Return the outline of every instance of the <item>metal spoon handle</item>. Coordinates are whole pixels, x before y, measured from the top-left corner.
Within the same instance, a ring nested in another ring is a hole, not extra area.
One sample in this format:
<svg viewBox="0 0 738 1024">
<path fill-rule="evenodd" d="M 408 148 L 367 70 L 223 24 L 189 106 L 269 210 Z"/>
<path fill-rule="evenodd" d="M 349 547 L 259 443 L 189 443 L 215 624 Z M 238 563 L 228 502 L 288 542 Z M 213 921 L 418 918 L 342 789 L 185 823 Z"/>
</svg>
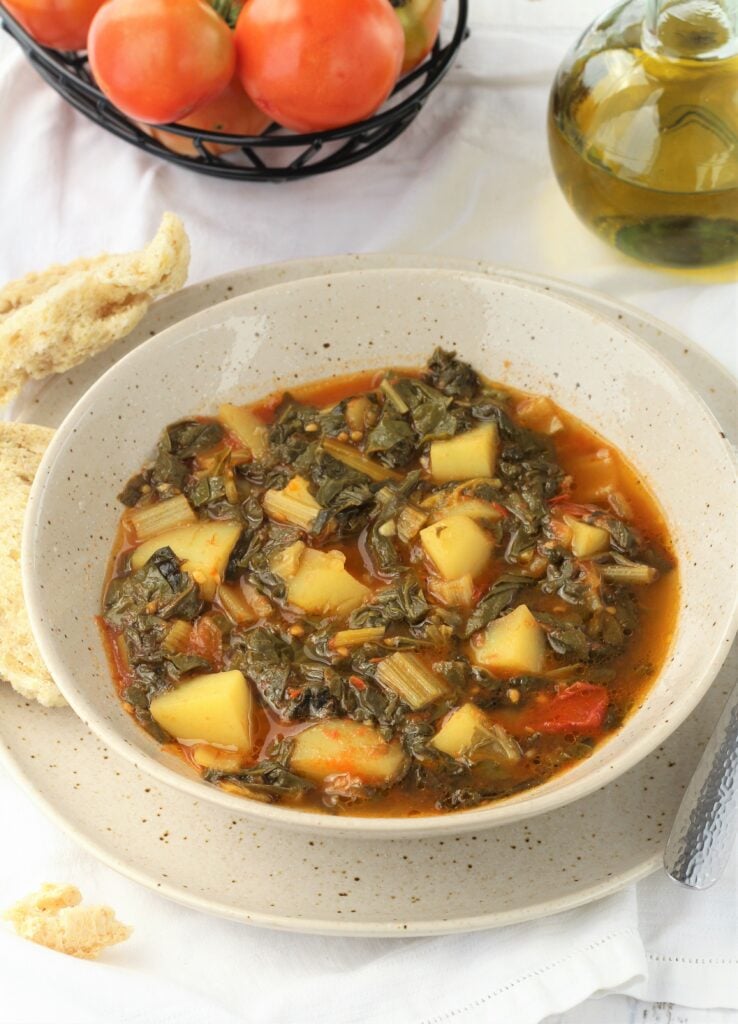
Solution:
<svg viewBox="0 0 738 1024">
<path fill-rule="evenodd" d="M 708 888 L 717 881 L 726 867 L 735 838 L 738 813 L 738 684 L 729 698 L 684 796 L 673 825 L 665 851 L 664 866 L 669 876 L 686 886 L 700 890 Z"/>
</svg>

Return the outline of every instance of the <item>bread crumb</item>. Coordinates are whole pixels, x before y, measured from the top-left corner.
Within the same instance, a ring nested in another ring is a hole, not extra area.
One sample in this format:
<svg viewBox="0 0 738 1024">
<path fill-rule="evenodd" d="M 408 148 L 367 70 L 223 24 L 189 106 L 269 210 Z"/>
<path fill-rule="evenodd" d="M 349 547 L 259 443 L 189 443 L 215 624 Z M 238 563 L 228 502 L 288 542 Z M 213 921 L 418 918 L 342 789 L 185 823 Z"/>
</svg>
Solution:
<svg viewBox="0 0 738 1024">
<path fill-rule="evenodd" d="M 113 910 L 105 906 L 80 906 L 82 898 L 79 890 L 72 885 L 43 884 L 39 891 L 29 895 L 5 912 L 3 916 L 13 925 L 17 934 L 26 939 L 65 954 L 84 959 L 94 959 L 107 947 L 124 941 L 132 934 L 132 929 L 118 921 Z"/>
<path fill-rule="evenodd" d="M 0 421 L 0 479 L 4 482 L 0 492 L 0 636 L 0 679 L 5 679 L 24 697 L 35 700 L 47 707 L 62 706 L 66 704 L 44 664 L 33 637 L 23 595 L 20 560 L 20 544 L 25 511 L 32 483 L 43 454 L 54 433 L 52 429 L 23 423 Z"/>
<path fill-rule="evenodd" d="M 53 266 L 41 273 L 31 274 L 0 289 L 0 405 L 12 398 L 29 379 L 40 379 L 50 374 L 63 372 L 95 355 L 131 332 L 143 317 L 154 299 L 177 291 L 186 281 L 190 253 L 189 242 L 181 219 L 170 213 L 165 213 L 155 237 L 144 250 L 124 255 L 105 255 L 90 259 L 81 259 L 65 266 Z"/>
</svg>

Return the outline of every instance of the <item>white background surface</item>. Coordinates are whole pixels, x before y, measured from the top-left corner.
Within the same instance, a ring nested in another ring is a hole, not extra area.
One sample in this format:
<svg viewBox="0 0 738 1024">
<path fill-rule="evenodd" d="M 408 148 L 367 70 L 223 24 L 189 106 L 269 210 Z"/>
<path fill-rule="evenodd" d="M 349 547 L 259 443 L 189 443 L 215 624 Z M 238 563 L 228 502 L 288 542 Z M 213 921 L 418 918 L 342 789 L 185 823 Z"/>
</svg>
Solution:
<svg viewBox="0 0 738 1024">
<path fill-rule="evenodd" d="M 140 246 L 154 231 L 162 209 L 173 209 L 185 218 L 193 243 L 192 281 L 243 265 L 319 254 L 381 250 L 435 252 L 512 265 L 577 281 L 641 306 L 673 324 L 736 371 L 736 288 L 729 283 L 706 286 L 686 275 L 664 274 L 628 262 L 583 231 L 559 194 L 547 161 L 544 108 L 552 74 L 569 43 L 601 7 L 587 0 L 477 0 L 472 13 L 473 34 L 451 76 L 409 132 L 382 154 L 353 168 L 290 186 L 236 184 L 201 178 L 153 160 L 100 131 L 60 102 L 23 62 L 10 41 L 0 38 L 0 216 L 5 240 L 0 249 L 0 281 L 86 253 Z M 43 879 L 80 880 L 87 895 L 110 901 L 145 934 L 155 921 L 157 935 L 175 927 L 192 929 L 191 943 L 209 945 L 226 955 L 235 926 L 180 911 L 100 867 L 44 819 L 19 790 L 0 774 L 0 814 L 8 844 L 0 852 L 0 900 L 4 906 Z M 60 959 L 0 936 L 0 1023 L 46 1022 L 37 1007 L 54 1005 L 42 997 L 35 977 L 48 969 L 61 984 Z M 587 1004 L 556 1019 L 556 1024 L 678 1024 L 734 1024 L 738 1017 L 733 1011 L 684 1010 L 617 997 Z M 191 1018 L 172 1016 L 169 1020 L 216 1020 L 218 1000 L 194 957 L 187 964 L 192 991 L 216 1001 Z M 100 1020 L 123 1020 L 119 1005 L 100 1004 Z M 110 955 L 131 971 L 137 968 L 135 948 L 124 962 L 121 950 Z M 392 1021 L 416 1024 L 397 1005 Z M 726 893 L 726 912 L 735 916 L 735 893 Z M 260 1024 L 264 1017 L 245 1014 L 240 1018 Z M 305 940 L 305 960 L 313 940 Z"/>
</svg>

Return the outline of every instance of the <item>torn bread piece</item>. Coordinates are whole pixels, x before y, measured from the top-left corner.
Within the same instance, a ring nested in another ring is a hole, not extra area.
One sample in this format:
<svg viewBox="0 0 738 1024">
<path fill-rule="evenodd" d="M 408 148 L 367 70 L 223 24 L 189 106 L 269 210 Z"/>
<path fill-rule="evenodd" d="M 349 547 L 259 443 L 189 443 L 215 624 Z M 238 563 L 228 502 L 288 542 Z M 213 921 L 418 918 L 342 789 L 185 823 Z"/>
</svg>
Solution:
<svg viewBox="0 0 738 1024">
<path fill-rule="evenodd" d="M 165 213 L 156 236 L 144 250 L 124 255 L 104 255 L 91 259 L 81 259 L 65 266 L 54 266 L 39 274 L 31 274 L 0 289 L 0 406 L 12 398 L 26 381 L 65 371 L 93 356 L 128 334 L 143 317 L 154 299 L 177 291 L 186 282 L 190 251 L 189 242 L 181 219 L 170 213 Z"/>
<path fill-rule="evenodd" d="M 132 934 L 132 928 L 118 921 L 113 910 L 106 906 L 80 906 L 82 898 L 79 890 L 72 885 L 43 884 L 39 891 L 24 898 L 3 914 L 4 918 L 11 922 L 19 936 L 65 954 L 85 959 L 94 959 L 107 947 L 124 941 Z"/>
<path fill-rule="evenodd" d="M 26 611 L 21 580 L 20 547 L 24 515 L 32 482 L 43 454 L 54 433 L 50 428 L 21 423 L 0 421 L 0 478 L 4 482 L 0 492 L 0 593 L 0 679 L 5 679 L 23 696 L 49 707 L 61 706 L 66 703 L 45 667 L 35 643 Z"/>
</svg>

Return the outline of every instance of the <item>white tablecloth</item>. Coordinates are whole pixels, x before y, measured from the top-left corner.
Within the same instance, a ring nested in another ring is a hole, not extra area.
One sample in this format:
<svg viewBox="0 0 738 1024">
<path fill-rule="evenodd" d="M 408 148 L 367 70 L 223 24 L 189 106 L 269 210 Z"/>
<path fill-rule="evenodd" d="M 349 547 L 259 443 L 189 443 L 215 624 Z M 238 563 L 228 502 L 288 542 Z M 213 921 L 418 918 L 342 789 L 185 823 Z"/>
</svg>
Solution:
<svg viewBox="0 0 738 1024">
<path fill-rule="evenodd" d="M 570 41 L 600 7 L 586 0 L 477 0 L 471 17 L 474 30 L 453 73 L 409 132 L 381 155 L 345 171 L 287 186 L 231 184 L 195 176 L 153 160 L 104 133 L 68 108 L 35 75 L 9 41 L 0 39 L 0 213 L 4 239 L 0 252 L 0 280 L 86 253 L 139 246 L 152 234 L 164 208 L 182 214 L 193 240 L 192 281 L 243 265 L 346 251 L 396 250 L 481 258 L 571 279 L 620 297 L 672 322 L 735 371 L 737 296 L 733 283 L 706 286 L 691 277 L 645 269 L 620 257 L 582 229 L 558 192 L 547 159 L 544 125 L 546 98 L 553 71 Z M 738 866 L 708 895 L 689 895 L 658 875 L 601 903 L 542 922 L 484 934 L 399 942 L 372 940 L 343 941 L 273 934 L 205 917 L 173 905 L 100 866 L 38 813 L 25 795 L 0 772 L 0 807 L 4 841 L 0 849 L 0 905 L 6 905 L 44 880 L 76 881 L 90 898 L 111 902 L 136 929 L 134 938 L 95 965 L 73 961 L 21 941 L 0 929 L 0 1024 L 188 1022 L 273 1024 L 371 1022 L 410 1024 L 534 1023 L 614 989 L 647 1000 L 738 1010 Z M 636 1011 L 624 999 L 609 998 L 560 1019 L 575 1024 L 625 1024 Z M 690 1024 L 738 1018 L 691 1010 Z"/>
</svg>

